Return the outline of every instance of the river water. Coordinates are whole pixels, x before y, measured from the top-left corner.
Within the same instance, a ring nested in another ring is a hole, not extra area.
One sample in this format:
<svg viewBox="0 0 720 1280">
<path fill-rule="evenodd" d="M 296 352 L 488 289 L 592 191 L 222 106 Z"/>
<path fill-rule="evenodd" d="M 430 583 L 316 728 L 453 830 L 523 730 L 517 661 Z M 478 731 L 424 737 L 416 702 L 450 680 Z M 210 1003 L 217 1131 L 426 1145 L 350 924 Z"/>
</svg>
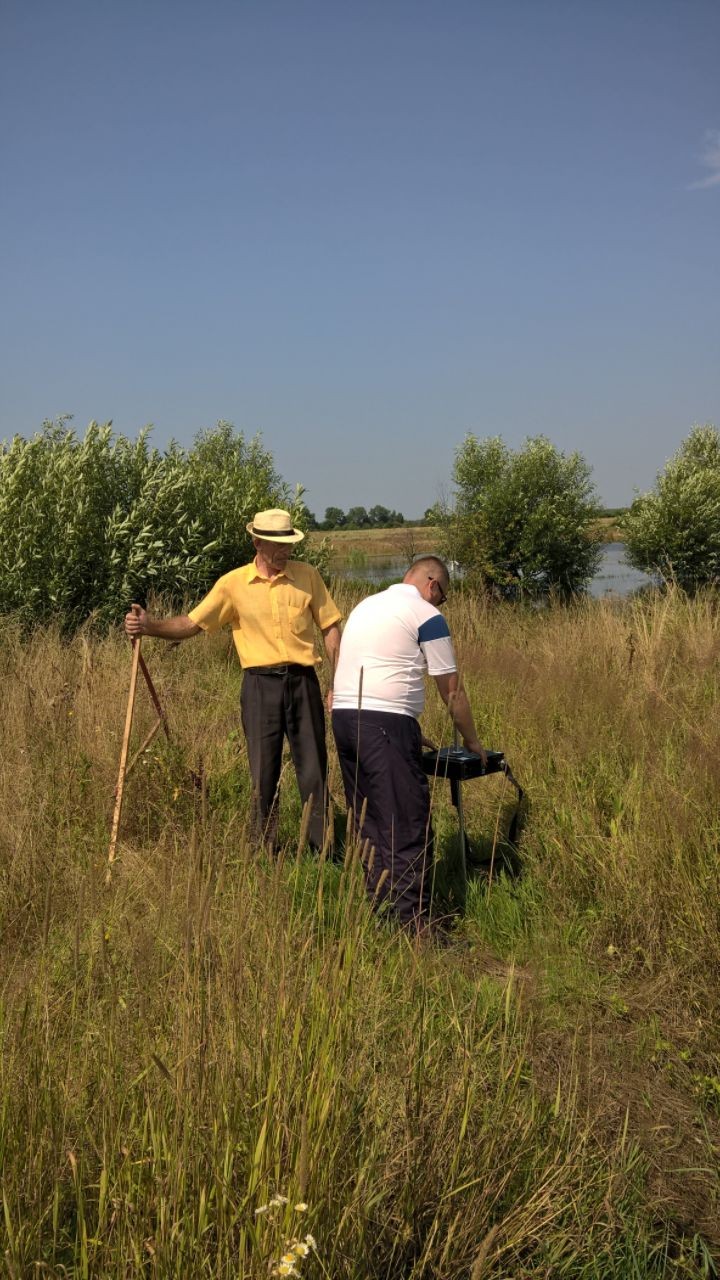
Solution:
<svg viewBox="0 0 720 1280">
<path fill-rule="evenodd" d="M 589 594 L 596 599 L 609 595 L 620 597 L 629 595 L 640 587 L 650 584 L 652 579 L 645 574 L 627 565 L 624 560 L 624 544 L 620 542 L 603 544 L 603 556 L 598 572 L 589 585 Z M 371 583 L 377 583 L 389 580 L 401 580 L 407 568 L 407 559 L 400 556 L 388 557 L 366 557 L 363 562 L 359 556 L 355 563 L 337 562 L 331 569 L 338 577 Z"/>
<path fill-rule="evenodd" d="M 621 541 L 603 545 L 603 557 L 598 572 L 589 584 L 589 594 L 597 599 L 611 593 L 618 596 L 626 596 L 643 586 L 649 585 L 654 581 L 650 576 L 628 565 L 624 559 L 624 545 Z"/>
</svg>

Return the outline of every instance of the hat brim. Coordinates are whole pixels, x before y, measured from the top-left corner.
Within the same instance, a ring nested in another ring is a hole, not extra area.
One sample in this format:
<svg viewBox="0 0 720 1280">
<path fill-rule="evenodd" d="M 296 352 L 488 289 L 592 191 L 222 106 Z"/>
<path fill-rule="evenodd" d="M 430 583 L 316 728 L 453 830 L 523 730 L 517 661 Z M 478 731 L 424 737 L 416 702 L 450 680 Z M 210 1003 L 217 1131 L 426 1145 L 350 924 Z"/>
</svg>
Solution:
<svg viewBox="0 0 720 1280">
<path fill-rule="evenodd" d="M 260 531 L 255 529 L 252 521 L 246 525 L 247 532 L 253 537 L 257 537 L 270 542 L 275 542 L 283 544 L 294 544 L 298 543 L 304 539 L 305 535 L 302 531 L 296 530 L 292 530 L 286 533 L 276 533 L 268 531 Z"/>
</svg>

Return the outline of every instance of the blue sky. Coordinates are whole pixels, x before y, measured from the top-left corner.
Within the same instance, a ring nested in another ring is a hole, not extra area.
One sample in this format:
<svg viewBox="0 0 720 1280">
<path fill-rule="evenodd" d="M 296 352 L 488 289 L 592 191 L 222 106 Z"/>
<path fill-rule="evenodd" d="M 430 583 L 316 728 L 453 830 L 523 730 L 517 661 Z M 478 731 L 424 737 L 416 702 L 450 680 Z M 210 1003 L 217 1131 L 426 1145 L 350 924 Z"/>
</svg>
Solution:
<svg viewBox="0 0 720 1280">
<path fill-rule="evenodd" d="M 450 487 L 453 451 L 467 432 L 502 435 L 512 447 L 542 431 L 562 450 L 579 449 L 592 465 L 600 497 L 613 506 L 646 488 L 695 422 L 720 421 L 720 5 L 714 0 L 533 0 L 237 1 L 137 0 L 5 0 L 0 9 L 0 225 L 1 319 L 0 436 L 31 435 L 45 417 L 72 412 L 79 430 L 94 417 L 129 435 L 152 421 L 159 446 L 227 418 L 251 435 L 260 430 L 286 480 L 305 484 L 311 509 L 380 503 L 416 515 Z"/>
</svg>

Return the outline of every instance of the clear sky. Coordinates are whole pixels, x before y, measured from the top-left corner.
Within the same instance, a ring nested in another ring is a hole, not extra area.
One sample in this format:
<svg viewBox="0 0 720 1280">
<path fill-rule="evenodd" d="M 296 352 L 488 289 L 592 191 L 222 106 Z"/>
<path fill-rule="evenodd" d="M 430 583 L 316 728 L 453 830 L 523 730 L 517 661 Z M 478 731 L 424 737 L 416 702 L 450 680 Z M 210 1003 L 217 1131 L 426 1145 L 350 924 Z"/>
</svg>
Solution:
<svg viewBox="0 0 720 1280">
<path fill-rule="evenodd" d="M 720 4 L 715 0 L 118 0 L 3 0 L 0 4 L 0 258 L 1 320 L 0 437 L 32 434 L 45 418 L 69 411 L 80 431 L 94 417 L 131 436 L 151 421 L 160 447 L 225 417 L 250 434 L 260 431 L 286 481 L 305 483 L 311 509 L 380 503 L 417 516 L 450 486 L 453 451 L 466 433 L 499 434 L 514 448 L 529 434 L 545 433 L 562 450 L 579 449 L 591 464 L 602 501 L 618 506 L 646 487 L 695 422 L 720 421 Z"/>
</svg>

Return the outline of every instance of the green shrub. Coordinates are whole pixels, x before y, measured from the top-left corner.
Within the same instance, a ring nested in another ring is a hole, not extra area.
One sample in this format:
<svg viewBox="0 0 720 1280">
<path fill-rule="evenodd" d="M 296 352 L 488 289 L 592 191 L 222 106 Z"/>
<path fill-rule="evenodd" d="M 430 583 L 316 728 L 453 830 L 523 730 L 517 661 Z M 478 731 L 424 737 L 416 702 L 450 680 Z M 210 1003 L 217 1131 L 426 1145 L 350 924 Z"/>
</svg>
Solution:
<svg viewBox="0 0 720 1280">
<path fill-rule="evenodd" d="M 657 572 L 688 590 L 720 581 L 720 433 L 713 425 L 695 427 L 657 479 L 654 491 L 637 497 L 623 521 L 627 560 L 636 567 L 652 573 Z"/>
<path fill-rule="evenodd" d="M 0 613 L 16 613 L 26 624 L 57 617 L 66 628 L 76 626 L 93 614 L 102 624 L 122 616 L 131 600 L 144 600 L 149 591 L 161 595 L 174 605 L 200 597 L 217 577 L 249 559 L 253 548 L 245 527 L 256 511 L 276 504 L 291 508 L 293 519 L 303 526 L 304 507 L 301 487 L 292 496 L 259 438 L 248 441 L 226 421 L 198 434 L 189 451 L 172 442 L 163 453 L 150 447 L 147 428 L 133 441 L 113 433 L 111 425 L 92 422 L 81 440 L 62 418 L 27 441 L 18 436 L 0 448 Z"/>
<path fill-rule="evenodd" d="M 465 570 L 469 580 L 500 596 L 541 596 L 552 592 L 565 597 L 582 590 L 597 570 L 601 554 L 599 544 L 588 536 L 588 525 L 599 513 L 588 465 L 580 454 L 563 455 L 543 436 L 528 439 L 522 449 L 512 452 L 499 437 L 479 440 L 470 433 L 457 451 L 453 475 L 457 491 L 455 511 L 445 519 L 445 552 Z"/>
</svg>

